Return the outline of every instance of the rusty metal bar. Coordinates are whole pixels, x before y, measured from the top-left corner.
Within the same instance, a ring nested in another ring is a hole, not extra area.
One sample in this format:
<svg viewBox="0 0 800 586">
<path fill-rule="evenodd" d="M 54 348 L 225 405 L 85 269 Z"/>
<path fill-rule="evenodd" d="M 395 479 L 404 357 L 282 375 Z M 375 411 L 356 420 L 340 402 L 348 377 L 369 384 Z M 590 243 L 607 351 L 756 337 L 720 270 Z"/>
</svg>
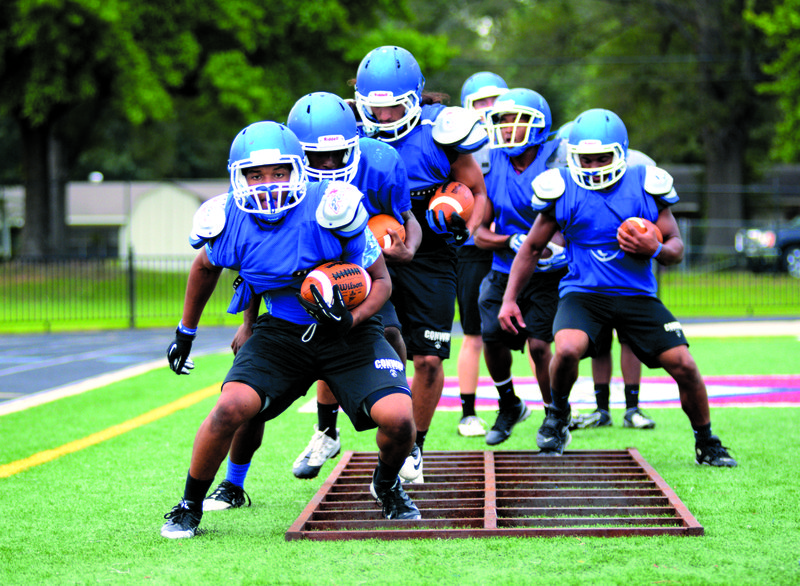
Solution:
<svg viewBox="0 0 800 586">
<path fill-rule="evenodd" d="M 636 535 L 703 535 L 703 528 L 667 484 L 633 447 L 625 451 L 567 452 L 561 457 L 543 457 L 537 452 L 476 451 L 472 452 L 425 452 L 425 483 L 405 485 L 406 490 L 420 509 L 423 518 L 417 522 L 384 520 L 379 506 L 368 492 L 377 454 L 368 452 L 346 452 L 309 504 L 286 532 L 285 539 L 337 540 L 360 539 L 442 539 L 510 536 L 518 537 L 590 536 L 613 537 Z"/>
</svg>

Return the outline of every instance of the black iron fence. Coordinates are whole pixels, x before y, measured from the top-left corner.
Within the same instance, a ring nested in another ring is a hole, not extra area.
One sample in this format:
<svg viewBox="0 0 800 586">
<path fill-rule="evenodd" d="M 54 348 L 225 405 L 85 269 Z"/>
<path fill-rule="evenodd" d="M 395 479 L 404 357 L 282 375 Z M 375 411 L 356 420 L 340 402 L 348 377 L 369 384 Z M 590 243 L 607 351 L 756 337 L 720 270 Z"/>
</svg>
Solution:
<svg viewBox="0 0 800 586">
<path fill-rule="evenodd" d="M 160 327 L 178 323 L 182 310 L 187 277 L 192 260 L 184 257 L 130 256 L 123 258 L 55 258 L 43 260 L 14 259 L 0 262 L 0 331 L 9 332 L 140 327 Z M 694 225 L 683 221 L 681 227 L 686 246 L 686 261 L 668 269 L 656 265 L 659 284 L 659 296 L 678 318 L 800 316 L 800 279 L 795 279 L 780 271 L 752 272 L 734 250 L 732 236 L 730 245 L 706 246 L 708 225 Z M 203 316 L 202 325 L 236 325 L 242 319 L 226 312 L 233 293 L 232 285 L 237 273 L 225 270 Z"/>
</svg>

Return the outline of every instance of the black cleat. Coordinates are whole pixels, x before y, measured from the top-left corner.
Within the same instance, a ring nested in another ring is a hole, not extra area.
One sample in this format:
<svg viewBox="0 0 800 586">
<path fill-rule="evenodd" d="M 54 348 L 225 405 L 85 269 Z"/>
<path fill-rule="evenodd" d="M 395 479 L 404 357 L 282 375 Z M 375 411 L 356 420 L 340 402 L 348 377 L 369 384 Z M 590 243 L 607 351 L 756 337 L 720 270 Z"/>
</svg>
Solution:
<svg viewBox="0 0 800 586">
<path fill-rule="evenodd" d="M 190 538 L 200 533 L 198 527 L 202 517 L 202 510 L 190 508 L 187 501 L 183 500 L 168 513 L 163 517 L 168 520 L 162 527 L 160 533 L 162 537 L 173 539 L 180 538 Z"/>
<path fill-rule="evenodd" d="M 395 479 L 394 483 L 387 487 L 382 483 L 376 485 L 375 478 L 377 472 L 377 468 L 373 474 L 373 478 L 370 488 L 370 492 L 382 507 L 383 513 L 386 518 L 392 520 L 418 520 L 422 518 L 419 510 L 404 490 L 400 482 L 399 477 Z"/>
<path fill-rule="evenodd" d="M 505 441 L 510 437 L 513 427 L 518 423 L 522 422 L 530 416 L 531 412 L 530 408 L 521 400 L 515 405 L 508 408 L 502 408 L 498 411 L 498 415 L 495 423 L 491 429 L 486 435 L 486 445 L 496 445 Z"/>
<path fill-rule="evenodd" d="M 237 486 L 229 481 L 225 480 L 203 501 L 203 511 L 225 510 L 231 508 L 239 508 L 243 506 L 250 506 L 251 502 L 250 498 L 242 487 Z"/>
<path fill-rule="evenodd" d="M 710 438 L 703 443 L 697 442 L 695 447 L 696 453 L 696 462 L 700 465 L 706 465 L 718 467 L 736 467 L 737 463 L 729 454 L 726 447 L 722 446 L 720 439 L 716 436 L 710 436 Z"/>
</svg>

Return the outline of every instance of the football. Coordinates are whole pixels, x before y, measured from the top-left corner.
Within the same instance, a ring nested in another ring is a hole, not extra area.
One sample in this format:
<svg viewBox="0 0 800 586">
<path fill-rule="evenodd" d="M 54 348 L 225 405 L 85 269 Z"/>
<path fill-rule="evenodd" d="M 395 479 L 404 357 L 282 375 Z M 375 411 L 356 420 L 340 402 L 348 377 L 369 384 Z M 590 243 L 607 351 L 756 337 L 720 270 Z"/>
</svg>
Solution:
<svg viewBox="0 0 800 586">
<path fill-rule="evenodd" d="M 436 190 L 429 203 L 429 209 L 435 211 L 437 218 L 439 210 L 444 211 L 445 221 L 449 223 L 452 213 L 455 212 L 459 214 L 464 221 L 468 221 L 472 213 L 474 202 L 474 197 L 470 189 L 465 184 L 458 182 L 447 182 L 442 185 Z"/>
<path fill-rule="evenodd" d="M 338 285 L 347 308 L 352 309 L 362 303 L 370 291 L 371 283 L 371 278 L 365 269 L 359 265 L 338 261 L 321 264 L 308 274 L 301 285 L 301 297 L 312 303 L 316 303 L 309 286 L 315 285 L 322 295 L 324 300 L 330 305 L 333 298 L 333 286 Z"/>
<path fill-rule="evenodd" d="M 620 228 L 631 235 L 634 230 L 643 233 L 647 231 L 647 226 L 651 226 L 654 228 L 658 241 L 663 243 L 663 236 L 659 228 L 653 223 L 646 219 L 638 217 L 632 217 L 627 219 L 621 224 Z"/>
<path fill-rule="evenodd" d="M 383 250 L 391 245 L 391 238 L 387 232 L 387 228 L 396 231 L 401 240 L 405 241 L 405 227 L 397 221 L 394 217 L 388 214 L 379 214 L 370 218 L 368 222 L 368 226 Z"/>
</svg>

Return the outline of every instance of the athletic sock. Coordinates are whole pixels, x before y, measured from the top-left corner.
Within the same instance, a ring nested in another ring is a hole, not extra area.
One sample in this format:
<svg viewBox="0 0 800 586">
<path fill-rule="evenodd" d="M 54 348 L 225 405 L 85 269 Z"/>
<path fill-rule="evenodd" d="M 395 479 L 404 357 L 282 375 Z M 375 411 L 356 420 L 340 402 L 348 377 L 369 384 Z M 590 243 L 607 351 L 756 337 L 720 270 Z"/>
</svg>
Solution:
<svg viewBox="0 0 800 586">
<path fill-rule="evenodd" d="M 626 405 L 626 410 L 631 409 L 638 407 L 639 399 L 639 384 L 626 384 L 624 388 L 625 397 Z"/>
<path fill-rule="evenodd" d="M 462 410 L 462 419 L 467 417 L 476 415 L 475 408 L 475 404 L 476 396 L 473 392 L 472 394 L 460 394 Z"/>
<path fill-rule="evenodd" d="M 336 428 L 339 406 L 338 402 L 333 404 L 324 404 L 317 402 L 318 430 L 323 431 L 330 437 L 333 439 L 337 439 L 337 433 Z"/>
<path fill-rule="evenodd" d="M 244 464 L 234 464 L 229 458 L 226 475 L 226 480 L 243 489 L 244 482 L 248 473 L 251 462 Z"/>
<path fill-rule="evenodd" d="M 696 427 L 692 425 L 696 442 L 697 443 L 705 443 L 712 436 L 711 425 L 710 421 L 708 424 Z"/>
<path fill-rule="evenodd" d="M 551 408 L 551 413 L 556 412 L 562 416 L 567 413 L 571 412 L 570 408 L 569 399 L 568 395 L 564 396 L 558 396 L 553 388 L 551 386 L 551 392 L 552 402 L 550 406 Z"/>
<path fill-rule="evenodd" d="M 607 412 L 609 411 L 610 395 L 610 384 L 594 384 L 594 391 L 597 407 L 597 409 L 606 411 Z"/>
<path fill-rule="evenodd" d="M 193 478 L 188 472 L 184 492 L 184 500 L 191 509 L 196 510 L 202 510 L 202 503 L 209 489 L 213 483 L 214 479 L 204 480 L 200 480 Z"/>
<path fill-rule="evenodd" d="M 500 409 L 508 408 L 518 404 L 520 400 L 516 395 L 514 390 L 513 381 L 510 376 L 507 380 L 494 383 L 499 396 L 499 405 Z"/>
<path fill-rule="evenodd" d="M 417 430 L 416 439 L 415 443 L 419 447 L 421 452 L 422 452 L 424 443 L 428 432 L 428 430 L 422 431 Z"/>
<path fill-rule="evenodd" d="M 392 485 L 397 478 L 402 465 L 397 467 L 390 466 L 380 459 L 377 468 L 377 472 L 374 479 L 376 484 L 388 484 Z"/>
</svg>

